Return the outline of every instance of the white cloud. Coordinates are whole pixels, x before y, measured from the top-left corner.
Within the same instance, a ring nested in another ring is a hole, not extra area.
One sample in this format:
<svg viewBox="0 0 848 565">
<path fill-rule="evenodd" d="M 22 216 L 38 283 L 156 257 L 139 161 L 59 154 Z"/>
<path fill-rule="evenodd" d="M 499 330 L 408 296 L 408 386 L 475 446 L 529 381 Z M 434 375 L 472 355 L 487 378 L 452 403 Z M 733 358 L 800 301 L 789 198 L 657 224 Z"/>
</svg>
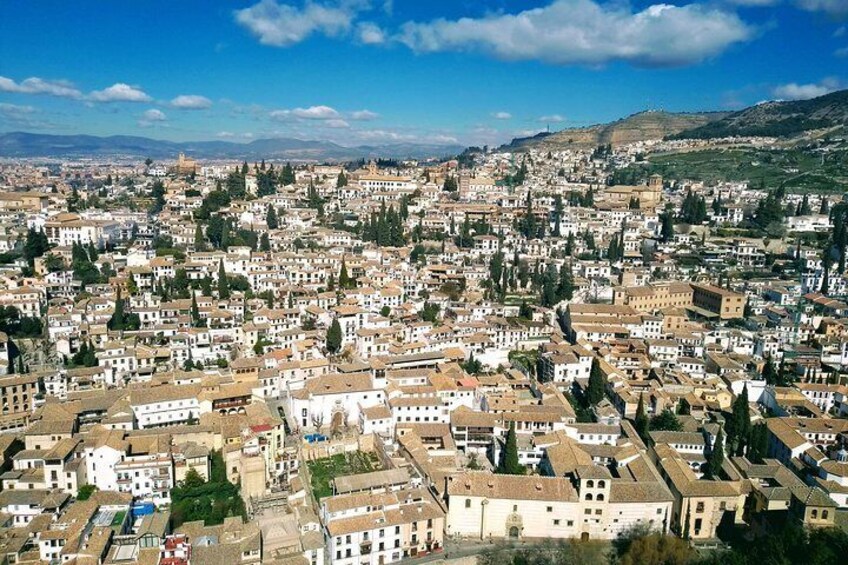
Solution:
<svg viewBox="0 0 848 565">
<path fill-rule="evenodd" d="M 0 75 L 0 91 L 13 93 L 32 94 L 43 94 L 52 96 L 72 98 L 82 98 L 82 93 L 74 87 L 72 83 L 62 80 L 47 80 L 36 77 L 30 77 L 18 83 L 11 79 Z"/>
<path fill-rule="evenodd" d="M 304 119 L 314 119 L 321 120 L 337 118 L 339 117 L 339 113 L 334 109 L 330 107 L 322 105 L 312 106 L 308 108 L 295 108 L 291 113 L 296 117 Z"/>
<path fill-rule="evenodd" d="M 99 102 L 148 102 L 153 99 L 139 88 L 123 83 L 117 83 L 107 88 L 99 91 L 94 91 L 90 93 L 89 98 L 94 101 Z"/>
<path fill-rule="evenodd" d="M 834 55 L 841 58 L 848 57 L 848 47 L 842 47 L 844 48 L 839 48 L 834 51 Z"/>
<path fill-rule="evenodd" d="M 380 115 L 376 113 L 365 109 L 364 110 L 356 111 L 352 112 L 350 116 L 351 119 L 359 121 L 368 121 L 377 119 Z"/>
<path fill-rule="evenodd" d="M 138 122 L 138 127 L 152 127 L 158 125 L 163 125 L 167 120 L 167 116 L 161 110 L 153 108 L 155 109 L 149 109 L 144 112 Z"/>
<path fill-rule="evenodd" d="M 170 105 L 175 108 L 193 110 L 202 109 L 206 109 L 212 106 L 212 101 L 203 96 L 197 95 L 179 95 L 170 101 Z"/>
<path fill-rule="evenodd" d="M 17 116 L 27 115 L 35 113 L 36 109 L 32 106 L 26 105 L 18 105 L 7 103 L 0 103 L 0 114 L 10 117 Z"/>
<path fill-rule="evenodd" d="M 234 12 L 236 22 L 251 32 L 262 44 L 280 47 L 287 47 L 301 42 L 314 33 L 320 33 L 333 37 L 349 31 L 358 12 L 367 7 L 363 2 L 352 0 L 342 1 L 334 5 L 317 3 L 309 0 L 300 8 L 287 4 L 281 4 L 274 0 L 262 0 L 254 5 Z"/>
<path fill-rule="evenodd" d="M 844 36 L 848 33 L 848 29 L 846 26 L 842 26 L 835 30 L 832 36 L 832 37 L 836 38 L 840 38 Z"/>
<path fill-rule="evenodd" d="M 552 115 L 547 115 L 539 117 L 537 121 L 541 122 L 552 123 L 557 123 L 564 122 L 565 118 L 557 113 Z"/>
<path fill-rule="evenodd" d="M 508 112 L 503 111 L 493 112 L 492 117 L 499 120 L 508 120 L 512 118 L 512 115 Z"/>
<path fill-rule="evenodd" d="M 794 82 L 778 86 L 772 90 L 772 94 L 779 99 L 788 100 L 803 100 L 822 96 L 838 90 L 841 86 L 840 80 L 833 78 L 826 78 L 818 83 L 800 84 Z"/>
<path fill-rule="evenodd" d="M 751 39 L 755 30 L 733 12 L 710 6 L 698 4 L 679 6 L 655 4 L 639 12 L 632 11 L 624 2 L 614 2 L 601 5 L 592 0 L 556 0 L 548 6 L 524 11 L 517 14 L 499 14 L 455 20 L 438 19 L 427 23 L 406 22 L 397 39 L 418 53 L 450 51 L 467 51 L 480 52 L 503 60 L 536 60 L 559 65 L 579 64 L 598 65 L 613 61 L 623 61 L 640 66 L 672 66 L 692 64 L 720 54 L 733 44 Z"/>
<path fill-rule="evenodd" d="M 372 22 L 364 22 L 357 25 L 357 35 L 360 42 L 367 45 L 383 44 L 387 40 L 385 32 L 376 24 Z"/>
<path fill-rule="evenodd" d="M 349 128 L 350 124 L 343 119 L 330 119 L 321 123 L 326 127 L 339 129 L 344 128 Z"/>
<path fill-rule="evenodd" d="M 306 108 L 297 108 L 289 110 L 276 110 L 271 112 L 270 115 L 273 119 L 281 120 L 287 120 L 293 118 L 304 120 L 322 120 L 341 119 L 340 113 L 333 108 L 323 105 L 317 105 Z"/>
<path fill-rule="evenodd" d="M 838 18 L 844 18 L 848 17 L 848 1 L 844 0 L 795 0 L 796 5 L 801 9 L 812 12 L 822 12 L 831 17 Z"/>
</svg>

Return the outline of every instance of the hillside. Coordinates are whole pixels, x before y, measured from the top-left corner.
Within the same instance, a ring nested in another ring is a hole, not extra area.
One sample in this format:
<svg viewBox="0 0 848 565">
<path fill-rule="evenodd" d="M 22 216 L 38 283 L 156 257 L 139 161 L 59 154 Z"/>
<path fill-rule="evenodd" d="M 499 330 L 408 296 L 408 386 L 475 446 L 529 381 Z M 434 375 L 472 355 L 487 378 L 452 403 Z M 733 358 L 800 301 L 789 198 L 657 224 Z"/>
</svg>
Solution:
<svg viewBox="0 0 848 565">
<path fill-rule="evenodd" d="M 678 139 L 696 138 L 705 139 L 738 136 L 755 136 L 784 137 L 793 136 L 811 130 L 845 126 L 848 121 L 848 90 L 843 90 L 808 100 L 766 102 L 731 114 L 719 120 L 679 132 L 669 136 Z"/>
<path fill-rule="evenodd" d="M 641 141 L 661 139 L 689 129 L 695 128 L 725 117 L 727 113 L 672 113 L 660 111 L 645 111 L 608 124 L 601 124 L 580 128 L 571 128 L 548 134 L 544 133 L 531 137 L 513 139 L 511 143 L 503 146 L 501 150 L 524 150 L 532 148 L 539 150 L 586 149 L 605 144 L 619 145 Z"/>
<path fill-rule="evenodd" d="M 249 143 L 238 143 L 223 141 L 174 142 L 131 136 L 50 135 L 21 132 L 0 134 L 0 157 L 42 157 L 46 158 L 71 157 L 85 157 L 172 158 L 181 151 L 198 158 L 247 159 L 332 160 L 348 160 L 379 157 L 388 158 L 417 158 L 440 157 L 456 154 L 462 150 L 461 146 L 404 143 L 372 146 L 345 147 L 328 141 L 316 141 L 287 138 L 260 139 Z"/>
</svg>

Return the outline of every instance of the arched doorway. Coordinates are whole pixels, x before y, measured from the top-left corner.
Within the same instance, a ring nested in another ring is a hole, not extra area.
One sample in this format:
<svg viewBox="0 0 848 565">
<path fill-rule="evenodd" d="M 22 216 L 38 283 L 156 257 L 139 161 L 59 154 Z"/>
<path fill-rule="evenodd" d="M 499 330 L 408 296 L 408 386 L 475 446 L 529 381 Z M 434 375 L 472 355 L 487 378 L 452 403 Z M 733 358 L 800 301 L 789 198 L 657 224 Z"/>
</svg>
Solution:
<svg viewBox="0 0 848 565">
<path fill-rule="evenodd" d="M 518 538 L 520 535 L 520 530 L 517 526 L 513 526 L 509 528 L 509 537 L 512 538 Z"/>
</svg>

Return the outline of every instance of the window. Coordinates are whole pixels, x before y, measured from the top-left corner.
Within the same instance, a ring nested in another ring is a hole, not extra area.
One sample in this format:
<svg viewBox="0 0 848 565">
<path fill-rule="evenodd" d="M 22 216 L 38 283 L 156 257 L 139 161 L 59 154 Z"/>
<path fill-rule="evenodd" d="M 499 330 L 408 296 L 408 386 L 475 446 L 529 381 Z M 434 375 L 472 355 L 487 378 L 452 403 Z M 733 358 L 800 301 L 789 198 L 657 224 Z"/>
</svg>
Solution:
<svg viewBox="0 0 848 565">
<path fill-rule="evenodd" d="M 566 524 L 568 527 L 572 527 L 574 525 L 574 521 L 572 520 L 568 520 L 566 523 Z"/>
<path fill-rule="evenodd" d="M 553 521 L 553 525 L 555 526 L 559 526 L 560 524 L 560 520 L 558 519 L 554 519 Z"/>
<path fill-rule="evenodd" d="M 470 508 L 471 506 L 471 501 L 470 499 L 466 499 L 465 502 L 465 508 Z"/>
<path fill-rule="evenodd" d="M 592 480 L 588 480 L 586 484 L 587 488 L 594 488 L 594 481 Z"/>
<path fill-rule="evenodd" d="M 593 496 L 591 493 L 587 493 L 585 496 L 585 500 L 587 501 L 591 501 L 593 500 Z"/>
<path fill-rule="evenodd" d="M 813 519 L 817 519 L 818 515 L 818 510 L 814 509 L 813 509 L 811 513 L 812 520 Z"/>
<path fill-rule="evenodd" d="M 590 508 L 586 508 L 584 511 L 584 514 L 587 515 L 591 515 L 591 511 L 592 512 Z"/>
<path fill-rule="evenodd" d="M 604 494 L 601 493 L 597 495 L 596 500 L 599 501 L 603 501 L 604 499 Z"/>
<path fill-rule="evenodd" d="M 596 509 L 595 511 L 595 515 L 602 515 L 602 509 Z"/>
<path fill-rule="evenodd" d="M 829 515 L 829 514 L 828 510 L 822 510 L 822 513 L 821 518 L 823 519 L 827 519 Z"/>
<path fill-rule="evenodd" d="M 696 505 L 696 512 L 699 513 L 703 513 L 704 511 L 704 503 L 703 501 L 699 501 Z"/>
<path fill-rule="evenodd" d="M 599 480 L 597 485 L 599 489 L 600 488 L 605 488 L 605 481 L 603 480 Z"/>
<path fill-rule="evenodd" d="M 548 506 L 547 508 L 547 512 L 550 513 L 553 511 L 553 507 L 552 506 Z"/>
</svg>

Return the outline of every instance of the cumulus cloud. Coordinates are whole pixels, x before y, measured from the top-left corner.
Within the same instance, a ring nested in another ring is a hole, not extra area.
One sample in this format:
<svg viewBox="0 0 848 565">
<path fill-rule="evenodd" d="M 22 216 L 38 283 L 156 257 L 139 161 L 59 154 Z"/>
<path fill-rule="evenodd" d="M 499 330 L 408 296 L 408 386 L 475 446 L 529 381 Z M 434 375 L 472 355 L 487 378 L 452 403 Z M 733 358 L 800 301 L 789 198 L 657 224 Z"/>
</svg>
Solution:
<svg viewBox="0 0 848 565">
<path fill-rule="evenodd" d="M 509 112 L 503 111 L 493 112 L 492 117 L 499 120 L 508 120 L 512 118 L 512 116 Z"/>
<path fill-rule="evenodd" d="M 795 0 L 795 4 L 801 9 L 812 12 L 821 12 L 831 17 L 839 19 L 848 18 L 848 1 L 844 0 Z"/>
<path fill-rule="evenodd" d="M 144 112 L 138 122 L 139 127 L 151 127 L 156 125 L 160 125 L 167 121 L 167 116 L 161 110 L 153 108 L 155 109 L 149 109 Z"/>
<path fill-rule="evenodd" d="M 139 88 L 123 83 L 117 83 L 107 88 L 99 91 L 94 91 L 89 94 L 89 99 L 96 102 L 148 102 L 153 99 Z"/>
<path fill-rule="evenodd" d="M 353 22 L 359 11 L 368 7 L 364 2 L 353 0 L 342 1 L 335 4 L 323 4 L 308 0 L 301 8 L 287 4 L 281 4 L 274 0 L 262 0 L 254 5 L 234 12 L 236 22 L 245 28 L 263 44 L 278 47 L 288 47 L 304 40 L 314 33 L 319 33 L 332 37 L 338 36 L 350 30 Z"/>
<path fill-rule="evenodd" d="M 206 109 L 212 106 L 212 101 L 204 96 L 196 95 L 180 95 L 170 100 L 170 105 L 175 108 L 182 109 L 191 110 Z"/>
<path fill-rule="evenodd" d="M 359 111 L 355 111 L 351 113 L 350 118 L 354 120 L 361 121 L 368 121 L 377 119 L 380 115 L 376 113 L 368 110 L 361 110 Z"/>
<path fill-rule="evenodd" d="M 621 2 L 600 4 L 592 0 L 556 0 L 550 5 L 513 14 L 499 14 L 455 20 L 438 19 L 427 23 L 408 22 L 402 26 L 397 39 L 418 53 L 453 51 L 480 52 L 504 60 L 536 60 L 559 65 L 579 64 L 598 65 L 613 61 L 623 61 L 639 66 L 676 66 L 692 64 L 720 54 L 733 44 L 751 39 L 756 31 L 732 12 L 717 7 L 699 4 L 680 6 L 657 4 L 637 12 Z"/>
<path fill-rule="evenodd" d="M 776 98 L 786 100 L 805 100 L 825 95 L 838 90 L 841 86 L 840 80 L 833 78 L 827 78 L 817 83 L 800 84 L 795 82 L 777 86 L 773 89 L 772 93 Z"/>
<path fill-rule="evenodd" d="M 338 111 L 331 107 L 323 105 L 318 105 L 305 108 L 299 108 L 280 110 L 274 110 L 269 115 L 274 119 L 283 121 L 293 118 L 303 120 L 325 120 L 340 119 L 341 115 Z"/>
<path fill-rule="evenodd" d="M 376 24 L 372 22 L 364 22 L 357 25 L 357 35 L 360 42 L 367 45 L 383 44 L 387 40 L 385 32 Z"/>
<path fill-rule="evenodd" d="M 0 91 L 12 93 L 31 94 L 43 94 L 53 96 L 71 98 L 82 98 L 82 93 L 74 87 L 72 83 L 62 80 L 48 80 L 36 77 L 31 77 L 24 80 L 19 83 L 7 77 L 0 76 Z"/>
</svg>

